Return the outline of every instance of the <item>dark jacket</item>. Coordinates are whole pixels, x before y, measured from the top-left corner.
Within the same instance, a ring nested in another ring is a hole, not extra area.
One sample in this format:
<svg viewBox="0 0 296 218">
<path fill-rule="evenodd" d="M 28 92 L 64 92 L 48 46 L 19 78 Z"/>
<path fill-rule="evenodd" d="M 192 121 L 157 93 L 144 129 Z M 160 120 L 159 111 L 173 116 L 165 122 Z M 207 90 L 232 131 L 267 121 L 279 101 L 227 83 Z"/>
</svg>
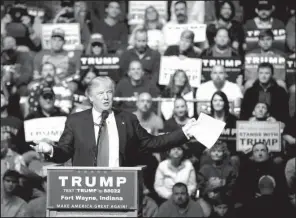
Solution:
<svg viewBox="0 0 296 218">
<path fill-rule="evenodd" d="M 117 126 L 119 138 L 119 162 L 120 166 L 134 166 L 139 162 L 138 158 L 138 154 L 149 152 L 165 151 L 175 146 L 181 145 L 188 141 L 181 128 L 169 134 L 158 136 L 149 135 L 146 130 L 142 128 L 136 116 L 130 113 L 117 110 L 113 110 Z M 96 155 L 94 149 L 96 145 L 93 122 L 92 109 L 87 110 L 69 115 L 66 122 L 64 131 L 59 141 L 57 146 L 54 147 L 53 157 L 50 161 L 58 163 L 63 163 L 72 158 L 73 166 L 93 166 L 94 160 Z"/>
<path fill-rule="evenodd" d="M 267 92 L 270 92 L 271 96 L 270 114 L 277 120 L 286 123 L 289 117 L 288 95 L 284 88 L 280 87 L 276 82 L 276 81 L 272 79 L 270 88 L 267 88 Z M 243 120 L 248 120 L 252 115 L 255 106 L 258 102 L 259 98 L 259 94 L 262 89 L 261 85 L 260 85 L 258 79 L 253 85 L 253 86 L 246 91 L 243 100 L 242 99 L 241 110 L 240 119 Z"/>
</svg>

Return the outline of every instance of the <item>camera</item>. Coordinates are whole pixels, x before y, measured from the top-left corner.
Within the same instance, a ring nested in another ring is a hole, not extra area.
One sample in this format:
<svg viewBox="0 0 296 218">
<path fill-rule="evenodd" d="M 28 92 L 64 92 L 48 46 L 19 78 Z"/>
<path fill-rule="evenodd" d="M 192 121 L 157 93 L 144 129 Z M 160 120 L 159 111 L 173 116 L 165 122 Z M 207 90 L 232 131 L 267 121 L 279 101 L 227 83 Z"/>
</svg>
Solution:
<svg viewBox="0 0 296 218">
<path fill-rule="evenodd" d="M 21 21 L 22 16 L 24 16 L 28 15 L 28 13 L 27 8 L 15 6 L 16 7 L 12 7 L 9 11 L 9 13 L 11 17 L 13 22 L 20 23 Z"/>
</svg>

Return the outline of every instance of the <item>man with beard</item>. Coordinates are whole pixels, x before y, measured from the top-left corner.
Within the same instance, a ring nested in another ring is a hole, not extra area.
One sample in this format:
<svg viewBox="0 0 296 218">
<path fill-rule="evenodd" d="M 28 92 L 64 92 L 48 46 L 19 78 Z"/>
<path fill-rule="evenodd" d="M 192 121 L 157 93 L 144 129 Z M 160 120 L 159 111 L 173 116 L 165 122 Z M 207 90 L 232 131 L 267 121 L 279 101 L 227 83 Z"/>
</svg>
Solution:
<svg viewBox="0 0 296 218">
<path fill-rule="evenodd" d="M 10 149 L 14 150 L 13 151 L 21 154 L 29 150 L 31 150 L 30 148 L 25 146 L 24 131 L 23 126 L 23 122 L 19 119 L 15 117 L 8 114 L 7 105 L 8 107 L 8 101 L 6 97 L 2 91 L 1 92 L 1 135 L 4 134 L 7 136 L 7 140 L 11 141 L 10 145 Z"/>
<path fill-rule="evenodd" d="M 16 41 L 13 37 L 9 36 L 5 36 L 3 40 L 3 51 L 1 54 L 1 65 L 14 65 L 16 69 L 12 74 L 12 80 L 21 96 L 25 96 L 27 91 L 27 86 L 32 79 L 33 67 L 32 69 L 33 63 L 33 58 L 29 52 L 23 51 L 18 51 Z"/>
<path fill-rule="evenodd" d="M 138 29 L 135 33 L 135 43 L 134 47 L 125 51 L 120 58 L 120 62 L 119 62 L 121 74 L 121 77 L 127 75 L 128 69 L 131 62 L 131 61 L 136 60 L 140 61 L 142 65 L 146 75 L 150 79 L 152 83 L 156 84 L 158 82 L 158 78 L 160 65 L 160 53 L 157 51 L 151 49 L 147 44 L 148 38 L 147 31 L 144 29 Z"/>
<path fill-rule="evenodd" d="M 222 1 L 219 5 L 219 7 L 217 10 L 217 19 L 214 21 L 208 24 L 206 31 L 206 34 L 208 42 L 209 47 L 213 46 L 215 42 L 214 39 L 216 35 L 217 30 L 221 27 L 224 27 L 228 29 L 229 33 L 230 43 L 232 47 L 240 53 L 242 52 L 243 47 L 245 47 L 244 42 L 245 40 L 244 31 L 241 25 L 241 24 L 234 20 L 233 19 L 235 15 L 235 9 L 233 4 L 232 1 L 224 0 L 226 1 Z"/>
<path fill-rule="evenodd" d="M 175 183 L 172 189 L 173 193 L 171 198 L 162 204 L 159 209 L 158 213 L 156 217 L 204 217 L 204 213 L 202 208 L 200 204 L 197 202 L 193 201 L 190 197 L 188 193 L 187 185 L 183 183 Z"/>
<path fill-rule="evenodd" d="M 229 102 L 234 102 L 234 107 L 240 107 L 241 101 L 243 97 L 240 87 L 236 84 L 227 80 L 227 74 L 224 67 L 225 66 L 217 65 L 212 68 L 211 76 L 211 80 L 207 82 L 201 84 L 197 91 L 196 95 L 196 99 L 199 101 L 211 101 L 212 97 L 215 92 L 219 90 L 224 92 L 228 98 Z M 197 111 L 199 115 L 201 109 L 199 106 L 197 109 Z"/>
<path fill-rule="evenodd" d="M 239 57 L 239 55 L 236 50 L 233 49 L 230 45 L 230 41 L 229 32 L 227 28 L 225 27 L 221 27 L 217 29 L 216 34 L 214 38 L 214 42 L 213 46 L 207 49 L 202 52 L 201 57 L 211 57 L 224 58 Z"/>
<path fill-rule="evenodd" d="M 20 176 L 19 173 L 13 170 L 9 170 L 4 173 L 3 178 L 1 178 L 1 184 L 4 183 L 1 186 L 1 217 L 26 217 L 27 209 L 27 203 L 22 199 L 16 196 L 15 193 L 16 189 L 19 184 L 19 180 Z"/>
<path fill-rule="evenodd" d="M 246 23 L 244 26 L 245 30 L 264 29 L 285 29 L 285 26 L 283 22 L 276 18 L 275 19 L 272 15 L 275 10 L 275 6 L 270 2 L 272 1 L 267 1 L 259 0 L 256 8 L 255 9 L 257 16 L 252 19 L 246 21 Z"/>
<path fill-rule="evenodd" d="M 56 74 L 56 70 L 55 66 L 51 63 L 47 62 L 45 62 L 41 67 L 40 77 L 37 80 L 30 84 L 30 90 L 28 103 L 29 105 L 29 113 L 31 113 L 37 111 L 38 107 L 38 94 L 41 90 L 42 88 L 47 86 L 53 88 L 55 96 L 56 96 L 55 106 L 61 109 L 63 112 L 68 114 L 72 108 L 73 104 L 73 95 L 71 91 L 66 84 L 60 82 L 59 79 Z"/>
</svg>

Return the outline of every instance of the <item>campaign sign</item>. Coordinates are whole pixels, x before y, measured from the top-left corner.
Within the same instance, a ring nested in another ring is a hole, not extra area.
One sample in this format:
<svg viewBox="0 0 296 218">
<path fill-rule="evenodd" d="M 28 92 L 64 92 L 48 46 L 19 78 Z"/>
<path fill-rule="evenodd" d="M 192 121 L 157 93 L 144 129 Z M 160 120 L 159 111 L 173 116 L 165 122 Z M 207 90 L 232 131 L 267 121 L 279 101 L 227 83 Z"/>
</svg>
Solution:
<svg viewBox="0 0 296 218">
<path fill-rule="evenodd" d="M 109 55 L 107 56 L 98 57 L 90 56 L 83 56 L 80 58 L 81 70 L 85 70 L 89 69 L 90 66 L 92 66 L 98 71 L 98 75 L 101 76 L 107 76 L 111 77 L 114 81 L 118 81 L 119 79 L 119 67 L 120 69 L 119 62 L 119 57 L 115 55 Z"/>
<path fill-rule="evenodd" d="M 296 60 L 291 58 L 290 58 L 286 60 L 286 76 L 287 86 L 289 87 L 294 84 L 295 84 L 296 76 Z"/>
<path fill-rule="evenodd" d="M 280 152 L 281 150 L 281 133 L 280 122 L 254 121 L 256 122 L 250 121 L 237 121 L 237 139 L 236 150 L 239 151 L 244 151 L 252 149 L 253 145 L 256 143 L 260 142 L 266 144 L 271 152 Z"/>
<path fill-rule="evenodd" d="M 167 13 L 168 1 L 129 1 L 128 23 L 130 25 L 136 25 L 143 24 L 144 21 L 145 11 L 149 6 L 152 6 L 158 11 L 160 19 L 163 20 L 167 20 L 168 13 L 167 15 Z"/>
<path fill-rule="evenodd" d="M 225 128 L 221 134 L 219 138 L 220 140 L 231 141 L 236 141 L 236 129 L 234 128 Z"/>
<path fill-rule="evenodd" d="M 254 49 L 259 48 L 258 42 L 259 40 L 260 29 L 256 29 L 254 30 L 247 30 L 246 33 L 246 37 L 247 51 L 253 50 Z M 285 47 L 286 33 L 285 29 L 273 29 L 272 31 L 274 35 L 274 41 L 272 47 L 276 49 L 278 49 L 282 51 L 285 51 Z"/>
<path fill-rule="evenodd" d="M 66 120 L 67 118 L 63 116 L 59 116 L 61 117 L 54 117 L 38 118 L 24 121 L 25 138 L 26 142 L 37 141 L 41 140 L 45 138 L 51 140 L 55 142 L 59 141 L 64 129 Z"/>
<path fill-rule="evenodd" d="M 61 168 L 62 169 L 48 170 L 48 187 L 52 188 L 48 192 L 47 208 L 51 210 L 100 210 L 115 211 L 136 210 L 138 207 L 136 187 L 138 186 L 136 176 L 137 178 L 137 172 L 133 171 L 113 170 L 100 170 L 92 168 L 78 169 L 72 168 L 74 169 L 69 168 L 65 169 Z"/>
<path fill-rule="evenodd" d="M 285 81 L 286 77 L 286 58 L 280 55 L 273 55 L 265 56 L 260 54 L 250 53 L 245 55 L 245 80 L 256 80 L 258 76 L 258 67 L 260 63 L 266 62 L 271 63 L 274 67 L 274 78 L 276 79 Z"/>
<path fill-rule="evenodd" d="M 65 31 L 65 42 L 64 49 L 69 51 L 70 50 L 75 50 L 77 46 L 81 44 L 80 28 L 80 24 L 78 23 L 69 23 L 65 24 L 61 23 L 56 23 L 58 24 L 42 24 L 42 38 L 41 36 L 42 42 L 42 48 L 45 49 L 50 49 L 51 47 L 51 42 L 50 44 L 52 32 L 54 29 L 59 28 Z"/>
<path fill-rule="evenodd" d="M 169 23 L 165 25 L 163 29 L 164 37 L 165 41 L 167 45 L 175 45 L 179 44 L 180 39 L 182 32 L 186 30 L 190 30 L 194 32 L 194 43 L 203 42 L 206 40 L 206 24 L 171 24 Z"/>
<path fill-rule="evenodd" d="M 202 73 L 204 77 L 205 81 L 205 82 L 211 80 L 211 79 L 210 75 L 213 67 L 217 65 L 221 65 L 224 66 L 226 71 L 228 75 L 228 80 L 235 83 L 238 76 L 241 72 L 242 68 L 242 60 L 239 58 L 230 57 L 232 58 L 221 58 L 209 57 L 205 57 L 203 58 L 202 59 Z"/>
<path fill-rule="evenodd" d="M 195 87 L 195 88 L 199 87 L 201 80 L 201 73 L 202 63 L 201 59 L 193 58 L 180 58 L 176 56 L 162 56 L 160 65 L 159 82 L 160 85 L 168 85 L 171 79 L 171 78 L 176 71 L 177 70 L 181 70 L 185 71 L 186 75 L 188 76 L 191 87 Z"/>
</svg>

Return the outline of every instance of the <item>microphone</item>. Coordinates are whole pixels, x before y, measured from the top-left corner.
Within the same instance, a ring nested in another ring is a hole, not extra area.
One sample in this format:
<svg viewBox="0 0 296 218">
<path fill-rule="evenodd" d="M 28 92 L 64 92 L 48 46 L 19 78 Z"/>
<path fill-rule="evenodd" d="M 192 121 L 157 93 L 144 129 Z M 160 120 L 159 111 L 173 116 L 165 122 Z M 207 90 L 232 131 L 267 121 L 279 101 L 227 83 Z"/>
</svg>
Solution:
<svg viewBox="0 0 296 218">
<path fill-rule="evenodd" d="M 105 122 L 109 115 L 109 112 L 107 110 L 103 110 L 105 111 L 102 111 L 100 124 L 99 125 L 101 128 L 103 126 Z"/>
</svg>

